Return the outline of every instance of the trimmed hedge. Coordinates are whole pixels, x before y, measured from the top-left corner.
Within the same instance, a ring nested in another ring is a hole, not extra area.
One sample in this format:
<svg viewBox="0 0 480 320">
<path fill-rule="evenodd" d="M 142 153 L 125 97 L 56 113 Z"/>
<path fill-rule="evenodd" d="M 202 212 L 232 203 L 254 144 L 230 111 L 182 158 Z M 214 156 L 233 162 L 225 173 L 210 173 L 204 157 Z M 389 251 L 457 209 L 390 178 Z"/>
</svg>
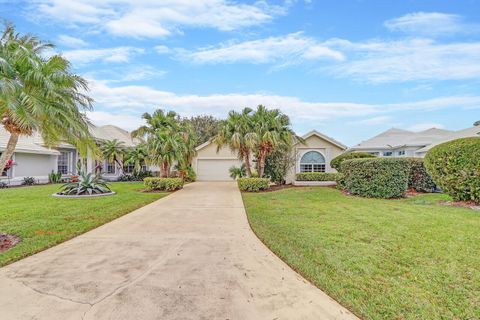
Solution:
<svg viewBox="0 0 480 320">
<path fill-rule="evenodd" d="M 260 191 L 261 190 L 265 190 L 269 188 L 269 179 L 267 178 L 238 178 L 237 181 L 238 186 L 241 191 L 256 192 Z"/>
<path fill-rule="evenodd" d="M 474 201 L 480 204 L 480 138 L 473 137 L 459 139 L 444 143 L 434 147 L 427 154 L 425 158 L 425 167 L 435 182 L 443 191 L 451 196 L 456 201 Z"/>
<path fill-rule="evenodd" d="M 346 160 L 364 158 L 376 158 L 376 156 L 369 153 L 363 152 L 348 152 L 350 153 L 345 153 L 338 156 L 331 160 L 330 164 L 332 168 L 337 169 L 335 170 L 340 171 L 342 162 Z"/>
<path fill-rule="evenodd" d="M 336 181 L 336 178 L 337 174 L 335 173 L 315 172 L 309 172 L 307 173 L 300 173 L 296 174 L 296 181 Z"/>
<path fill-rule="evenodd" d="M 410 169 L 409 162 L 404 159 L 394 158 L 376 158 L 374 159 L 354 159 L 342 161 L 341 171 L 344 175 L 341 182 L 351 194 L 374 198 L 399 198 L 404 196 L 408 187 L 409 173 Z"/>
<path fill-rule="evenodd" d="M 184 184 L 183 180 L 180 178 L 158 178 L 148 177 L 144 179 L 144 183 L 146 190 L 151 191 L 172 191 L 177 190 L 182 188 Z"/>
<path fill-rule="evenodd" d="M 431 192 L 435 190 L 436 186 L 433 180 L 427 171 L 424 165 L 424 160 L 420 158 L 405 158 L 408 162 L 410 167 L 408 187 L 409 189 L 413 189 L 418 192 Z"/>
</svg>

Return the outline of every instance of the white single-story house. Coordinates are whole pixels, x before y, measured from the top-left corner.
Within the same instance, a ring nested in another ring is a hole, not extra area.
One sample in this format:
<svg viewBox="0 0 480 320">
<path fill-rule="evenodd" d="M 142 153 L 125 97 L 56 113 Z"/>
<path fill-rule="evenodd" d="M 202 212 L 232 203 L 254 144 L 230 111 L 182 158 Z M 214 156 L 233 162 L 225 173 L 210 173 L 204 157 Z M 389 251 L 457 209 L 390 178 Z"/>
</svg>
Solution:
<svg viewBox="0 0 480 320">
<path fill-rule="evenodd" d="M 427 152 L 434 146 L 444 142 L 454 140 L 459 138 L 468 137 L 480 136 L 480 126 L 475 126 L 459 131 L 452 131 L 434 128 L 418 132 L 414 132 L 395 128 L 390 129 L 375 136 L 354 146 L 347 151 L 352 152 L 365 152 L 373 154 L 380 157 L 424 157 Z"/>
<path fill-rule="evenodd" d="M 0 181 L 10 185 L 20 185 L 25 177 L 33 177 L 37 183 L 48 183 L 48 175 L 52 172 L 61 172 L 66 177 L 76 173 L 77 162 L 80 157 L 76 149 L 72 145 L 66 144 L 61 144 L 55 148 L 50 148 L 46 147 L 40 135 L 37 133 L 31 136 L 22 136 L 20 137 L 12 159 L 14 164 L 9 170 L 5 171 L 0 174 Z M 132 138 L 129 132 L 118 127 L 110 125 L 104 126 L 91 126 L 91 132 L 97 142 L 116 139 L 124 143 L 125 147 L 134 147 L 138 142 Z M 106 161 L 98 161 L 89 155 L 86 160 L 87 172 L 94 172 L 97 166 L 102 167 L 102 175 L 104 179 L 111 180 L 116 180 L 122 173 L 117 164 Z M 5 148 L 10 135 L 4 128 L 0 126 L 0 155 Z M 125 166 L 125 172 L 129 173 L 133 171 L 133 166 Z M 144 169 L 155 170 L 155 168 L 146 168 Z"/>
<path fill-rule="evenodd" d="M 304 142 L 296 142 L 293 147 L 292 152 L 296 160 L 294 166 L 286 177 L 287 183 L 292 183 L 295 179 L 296 174 L 302 172 L 336 172 L 330 165 L 331 160 L 345 151 L 347 147 L 341 143 L 317 131 L 311 131 L 302 137 Z M 198 181 L 231 181 L 229 174 L 229 169 L 233 166 L 240 167 L 242 163 L 238 158 L 236 153 L 226 146 L 217 151 L 217 145 L 210 140 L 196 148 L 197 154 L 193 161 L 192 165 L 197 175 Z"/>
</svg>

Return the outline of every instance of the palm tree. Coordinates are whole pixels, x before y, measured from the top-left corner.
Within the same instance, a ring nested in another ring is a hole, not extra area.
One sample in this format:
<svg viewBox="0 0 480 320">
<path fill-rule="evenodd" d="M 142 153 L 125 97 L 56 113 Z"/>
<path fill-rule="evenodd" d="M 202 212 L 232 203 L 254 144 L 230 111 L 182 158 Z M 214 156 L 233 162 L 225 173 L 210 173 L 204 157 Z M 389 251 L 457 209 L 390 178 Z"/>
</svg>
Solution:
<svg viewBox="0 0 480 320">
<path fill-rule="evenodd" d="M 124 143 L 116 139 L 113 140 L 108 140 L 101 143 L 100 147 L 100 151 L 104 159 L 111 163 L 116 163 L 123 173 L 123 161 L 125 154 L 125 147 Z"/>
<path fill-rule="evenodd" d="M 288 117 L 277 109 L 268 110 L 265 106 L 259 105 L 252 117 L 253 132 L 250 137 L 254 140 L 254 148 L 257 160 L 259 178 L 264 176 L 265 162 L 268 155 L 272 153 L 277 148 L 284 146 L 288 146 L 292 144 L 294 138 L 301 140 L 301 138 L 296 136 L 292 129 L 290 127 L 290 121 Z"/>
<path fill-rule="evenodd" d="M 0 172 L 5 168 L 7 161 L 13 156 L 19 137 L 23 135 L 31 135 L 35 132 L 39 132 L 47 146 L 53 146 L 62 141 L 68 142 L 76 146 L 82 153 L 86 153 L 86 147 L 94 145 L 88 129 L 89 122 L 83 112 L 92 109 L 92 99 L 82 92 L 88 91 L 87 81 L 70 72 L 70 63 L 58 54 L 45 58 L 45 51 L 53 47 L 52 43 L 46 43 L 31 35 L 21 35 L 15 32 L 13 26 L 7 25 L 0 39 L 0 122 L 10 135 L 6 148 L 0 158 Z"/>
<path fill-rule="evenodd" d="M 152 136 L 148 138 L 147 144 L 152 162 L 158 164 L 160 167 L 160 173 L 161 177 L 169 177 L 170 175 L 171 168 L 174 162 L 182 157 L 182 137 L 181 133 L 175 132 L 168 130 L 164 130 L 158 131 Z"/>
<path fill-rule="evenodd" d="M 224 145 L 228 145 L 231 150 L 237 152 L 239 159 L 245 162 L 247 176 L 251 177 L 251 152 L 255 142 L 253 133 L 252 118 L 251 112 L 254 110 L 248 108 L 244 108 L 241 113 L 234 111 L 230 111 L 227 119 L 221 122 L 220 129 L 217 135 L 214 137 L 213 142 L 217 144 L 217 151 Z"/>
<path fill-rule="evenodd" d="M 147 138 L 155 134 L 158 130 L 175 129 L 178 127 L 178 123 L 180 119 L 179 115 L 173 111 L 168 111 L 166 114 L 162 109 L 158 109 L 152 113 L 154 114 L 144 113 L 142 116 L 146 123 L 146 124 L 133 131 L 132 134 L 133 137 L 142 138 Z"/>
<path fill-rule="evenodd" d="M 134 173 L 138 173 L 137 174 L 141 171 L 142 165 L 148 162 L 148 153 L 147 148 L 145 144 L 140 144 L 135 147 L 135 148 L 128 150 L 125 156 L 126 161 L 125 159 L 124 165 L 128 165 L 133 164 L 134 166 Z"/>
</svg>

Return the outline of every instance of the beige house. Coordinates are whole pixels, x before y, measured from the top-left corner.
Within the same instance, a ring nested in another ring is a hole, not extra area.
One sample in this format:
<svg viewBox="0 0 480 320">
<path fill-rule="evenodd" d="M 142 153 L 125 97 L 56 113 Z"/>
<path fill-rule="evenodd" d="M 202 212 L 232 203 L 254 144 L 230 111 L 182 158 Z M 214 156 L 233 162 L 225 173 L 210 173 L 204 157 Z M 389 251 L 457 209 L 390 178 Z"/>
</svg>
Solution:
<svg viewBox="0 0 480 320">
<path fill-rule="evenodd" d="M 294 165 L 286 177 L 287 183 L 292 183 L 295 179 L 296 173 L 305 172 L 336 172 L 330 166 L 331 160 L 345 151 L 347 147 L 341 143 L 317 131 L 312 131 L 301 137 L 304 139 L 304 143 L 297 142 L 294 146 L 292 151 L 296 160 Z M 197 155 L 193 160 L 192 164 L 199 181 L 228 181 L 232 179 L 229 176 L 229 169 L 233 166 L 239 167 L 242 163 L 238 158 L 236 153 L 231 151 L 228 147 L 224 147 L 217 151 L 217 146 L 210 141 L 196 147 Z"/>
</svg>

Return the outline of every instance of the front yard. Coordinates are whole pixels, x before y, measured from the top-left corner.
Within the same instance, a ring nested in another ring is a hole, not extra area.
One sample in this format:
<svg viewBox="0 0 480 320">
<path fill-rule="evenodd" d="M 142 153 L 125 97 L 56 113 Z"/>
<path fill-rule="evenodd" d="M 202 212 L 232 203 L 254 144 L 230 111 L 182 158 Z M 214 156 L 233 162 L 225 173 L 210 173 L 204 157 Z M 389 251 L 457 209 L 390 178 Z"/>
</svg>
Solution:
<svg viewBox="0 0 480 320">
<path fill-rule="evenodd" d="M 18 245 L 7 251 L 0 254 L 0 266 L 13 262 L 76 236 L 108 222 L 167 195 L 169 193 L 143 193 L 138 191 L 143 188 L 143 182 L 133 183 L 112 183 L 111 187 L 117 194 L 113 196 L 87 199 L 60 199 L 52 197 L 51 194 L 58 191 L 60 185 L 52 185 L 5 189 L 0 190 L 0 233 L 7 233 L 19 236 L 22 240 Z"/>
<path fill-rule="evenodd" d="M 400 200 L 378 200 L 346 196 L 332 188 L 294 188 L 274 192 L 242 194 L 252 228 L 270 249 L 301 274 L 363 319 L 480 319 L 480 211 L 439 205 L 438 201 L 448 199 L 443 195 L 428 194 Z"/>
</svg>

